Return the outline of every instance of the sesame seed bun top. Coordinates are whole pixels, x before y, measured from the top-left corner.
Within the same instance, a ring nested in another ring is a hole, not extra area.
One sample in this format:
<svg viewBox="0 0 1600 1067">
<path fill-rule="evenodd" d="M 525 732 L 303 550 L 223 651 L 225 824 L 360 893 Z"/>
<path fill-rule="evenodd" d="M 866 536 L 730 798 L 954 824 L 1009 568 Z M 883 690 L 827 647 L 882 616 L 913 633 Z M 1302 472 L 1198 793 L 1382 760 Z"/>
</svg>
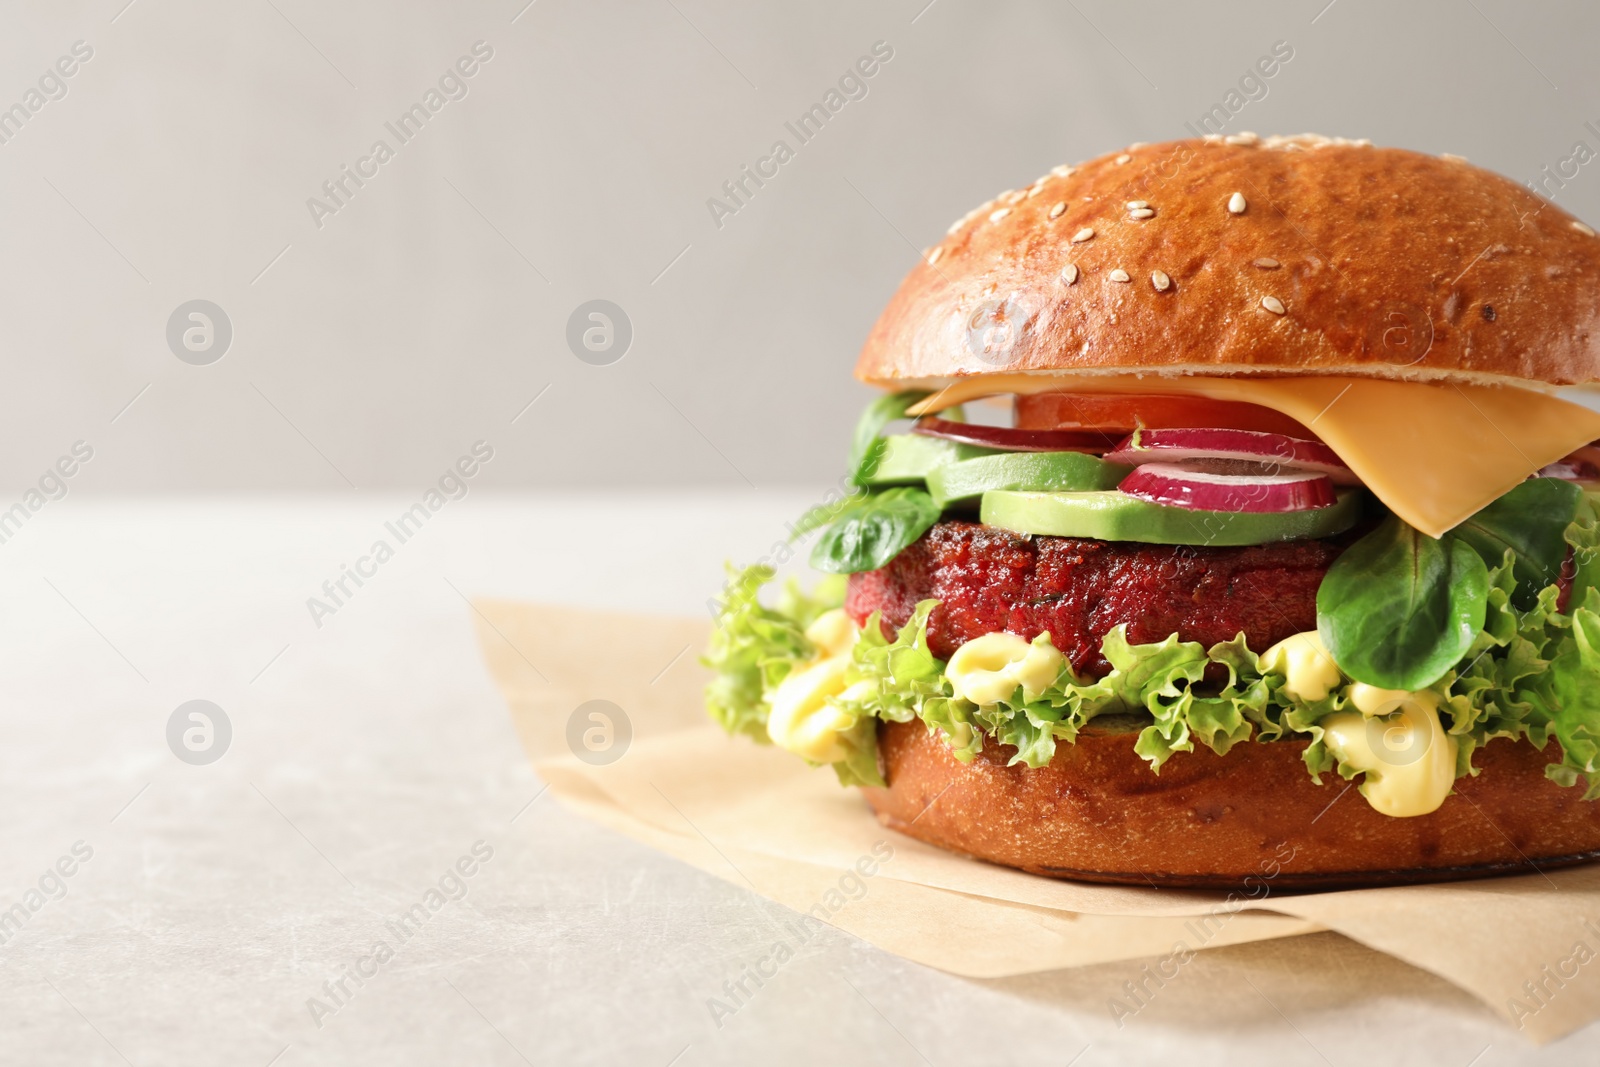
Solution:
<svg viewBox="0 0 1600 1067">
<path fill-rule="evenodd" d="M 858 379 L 882 386 L 939 385 L 964 377 L 1005 372 L 1354 375 L 1547 387 L 1600 381 L 1600 241 L 1594 230 L 1532 191 L 1462 160 L 1309 135 L 1263 138 L 1242 134 L 1129 147 L 1075 167 L 1058 167 L 1028 187 L 1005 193 L 960 219 L 907 276 L 873 329 L 856 365 Z"/>
</svg>

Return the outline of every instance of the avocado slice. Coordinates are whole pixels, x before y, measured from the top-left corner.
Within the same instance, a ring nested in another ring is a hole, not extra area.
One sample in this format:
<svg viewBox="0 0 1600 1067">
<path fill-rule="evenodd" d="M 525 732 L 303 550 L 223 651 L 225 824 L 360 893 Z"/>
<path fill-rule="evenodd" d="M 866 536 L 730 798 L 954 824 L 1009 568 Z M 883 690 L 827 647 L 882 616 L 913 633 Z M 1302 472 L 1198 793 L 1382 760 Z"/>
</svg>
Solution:
<svg viewBox="0 0 1600 1067">
<path fill-rule="evenodd" d="M 943 507 L 955 502 L 976 499 L 989 490 L 1055 491 L 1113 490 L 1131 470 L 1129 466 L 1105 462 L 1097 457 L 1079 452 L 1011 452 L 990 455 L 949 464 L 935 469 L 927 477 L 928 489 L 937 504 Z"/>
<path fill-rule="evenodd" d="M 883 451 L 876 466 L 863 480 L 869 487 L 914 484 L 923 482 L 931 472 L 945 465 L 979 457 L 996 455 L 998 450 L 917 434 L 898 434 L 882 438 Z"/>
<path fill-rule="evenodd" d="M 1361 491 L 1342 488 L 1335 504 L 1319 509 L 1281 513 L 1208 511 L 1151 503 L 1117 491 L 1050 492 L 988 491 L 983 494 L 980 515 L 982 523 L 1022 533 L 1164 544 L 1231 546 L 1260 544 L 1295 539 L 1328 537 L 1350 528 L 1361 515 Z"/>
</svg>

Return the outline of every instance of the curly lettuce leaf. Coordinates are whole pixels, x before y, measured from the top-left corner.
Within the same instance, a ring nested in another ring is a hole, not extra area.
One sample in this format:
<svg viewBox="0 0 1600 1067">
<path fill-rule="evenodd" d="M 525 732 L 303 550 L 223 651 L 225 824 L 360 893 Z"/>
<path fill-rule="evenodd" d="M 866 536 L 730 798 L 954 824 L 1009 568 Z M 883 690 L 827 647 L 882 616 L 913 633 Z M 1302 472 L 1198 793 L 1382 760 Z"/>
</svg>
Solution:
<svg viewBox="0 0 1600 1067">
<path fill-rule="evenodd" d="M 974 715 L 975 705 L 952 697 L 932 697 L 925 701 L 919 710 L 920 717 L 929 728 L 938 731 L 956 759 L 968 764 L 982 751 L 985 734 Z"/>
<path fill-rule="evenodd" d="M 1191 705 L 1188 715 L 1190 729 L 1206 746 L 1219 755 L 1224 755 L 1234 745 L 1250 739 L 1253 732 L 1253 721 L 1264 709 L 1270 696 L 1270 690 L 1260 668 L 1258 656 L 1249 649 L 1245 636 L 1241 631 L 1231 641 L 1215 644 L 1207 651 L 1210 662 L 1227 668 L 1228 680 L 1215 695 L 1198 694 L 1192 689 L 1189 694 Z"/>
<path fill-rule="evenodd" d="M 840 738 L 849 754 L 845 759 L 831 764 L 842 786 L 867 786 L 884 787 L 886 783 L 879 770 L 876 728 L 876 718 L 863 714 Z"/>
<path fill-rule="evenodd" d="M 1590 590 L 1600 588 L 1600 523 L 1596 519 L 1592 498 L 1587 498 L 1580 503 L 1579 517 L 1566 527 L 1564 538 L 1571 551 L 1571 562 L 1573 578 L 1569 602 L 1575 604 L 1584 603 Z"/>
<path fill-rule="evenodd" d="M 1237 743 L 1250 739 L 1254 730 L 1252 720 L 1264 709 L 1269 693 L 1255 654 L 1248 648 L 1243 633 L 1206 651 L 1198 643 L 1177 641 L 1175 634 L 1162 643 L 1128 646 L 1123 629 L 1119 627 L 1104 642 L 1105 653 L 1116 669 L 1112 677 L 1125 674 L 1128 693 L 1123 700 L 1143 705 L 1155 722 L 1141 731 L 1134 748 L 1157 771 L 1175 752 L 1193 752 L 1195 739 L 1221 756 Z M 1212 693 L 1209 687 L 1196 688 L 1213 664 L 1225 669 L 1228 681 Z"/>
<path fill-rule="evenodd" d="M 929 615 L 938 602 L 930 599 L 919 602 L 907 623 L 899 629 L 893 642 L 883 637 L 880 612 L 870 616 L 855 650 L 856 671 L 849 676 L 852 680 L 869 679 L 874 686 L 862 707 L 887 721 L 905 722 L 919 717 L 931 731 L 937 731 L 959 761 L 969 763 L 982 750 L 985 734 L 975 715 L 975 706 L 952 695 L 952 688 L 944 672 L 946 664 L 928 650 L 926 632 Z"/>
<path fill-rule="evenodd" d="M 928 617 L 937 601 L 925 600 L 918 604 L 911 617 L 892 642 L 883 636 L 880 612 L 870 616 L 852 652 L 852 669 L 845 675 L 849 691 L 859 693 L 857 697 L 839 702 L 841 707 L 892 721 L 906 722 L 917 716 L 918 710 L 928 698 L 948 696 L 949 690 L 944 675 L 945 664 L 928 650 L 926 631 Z"/>
<path fill-rule="evenodd" d="M 1588 597 L 1588 606 L 1580 607 L 1572 614 L 1569 632 L 1559 640 L 1546 670 L 1534 675 L 1518 694 L 1526 697 L 1560 743 L 1564 755 L 1561 763 L 1547 767 L 1547 775 L 1562 784 L 1573 785 L 1581 778 L 1587 783 L 1586 800 L 1600 796 L 1600 683 L 1600 611 L 1600 590 Z"/>
<path fill-rule="evenodd" d="M 1031 767 L 1039 767 L 1049 763 L 1054 756 L 1056 747 L 1055 720 L 1042 716 L 1037 708 L 1022 705 L 1014 708 L 999 722 L 996 731 L 996 739 L 1000 744 L 1014 746 L 1017 751 L 1008 762 L 1010 766 L 1021 763 Z"/>
</svg>

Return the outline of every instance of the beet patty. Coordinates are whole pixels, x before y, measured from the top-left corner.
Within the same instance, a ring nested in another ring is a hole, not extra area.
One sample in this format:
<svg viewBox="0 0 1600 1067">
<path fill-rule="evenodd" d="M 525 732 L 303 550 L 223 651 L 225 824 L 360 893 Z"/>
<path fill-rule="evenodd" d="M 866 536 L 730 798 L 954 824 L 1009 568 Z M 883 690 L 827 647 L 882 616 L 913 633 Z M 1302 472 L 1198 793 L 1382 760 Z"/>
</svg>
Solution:
<svg viewBox="0 0 1600 1067">
<path fill-rule="evenodd" d="M 1115 625 L 1126 624 L 1129 643 L 1159 642 L 1171 634 L 1209 646 L 1243 632 L 1256 653 L 1291 634 L 1316 629 L 1315 596 L 1324 574 L 1346 542 L 1311 540 L 1242 547 L 1169 546 L 1021 534 L 969 522 L 940 522 L 882 569 L 851 575 L 845 607 L 859 625 L 878 610 L 889 629 L 905 624 L 919 600 L 937 598 L 928 628 L 930 651 L 945 660 L 964 642 L 988 632 L 1008 631 L 1030 639 L 1047 630 L 1080 677 L 1101 677 L 1111 669 L 1100 653 L 1102 639 Z"/>
</svg>

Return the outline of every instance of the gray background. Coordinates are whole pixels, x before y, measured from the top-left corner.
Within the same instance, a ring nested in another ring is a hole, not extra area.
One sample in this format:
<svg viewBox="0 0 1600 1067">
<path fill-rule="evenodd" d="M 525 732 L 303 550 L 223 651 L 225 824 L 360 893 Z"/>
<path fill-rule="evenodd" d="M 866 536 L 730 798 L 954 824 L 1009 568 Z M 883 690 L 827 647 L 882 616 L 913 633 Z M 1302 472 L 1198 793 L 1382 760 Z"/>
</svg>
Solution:
<svg viewBox="0 0 1600 1067">
<path fill-rule="evenodd" d="M 1215 4 L 895 2 L 774 4 L 686 0 L 316 4 L 301 0 L 100 0 L 6 8 L 0 16 L 0 107 L 17 99 L 80 38 L 95 55 L 0 153 L 0 323 L 4 324 L 6 388 L 0 398 L 0 486 L 25 487 L 78 438 L 96 447 L 73 492 L 406 489 L 427 485 L 477 438 L 498 450 L 476 484 L 495 487 L 815 484 L 837 473 L 849 425 L 868 392 L 848 376 L 861 339 L 920 248 L 976 203 L 1046 171 L 1136 141 L 1176 137 L 1280 39 L 1295 56 L 1229 126 L 1268 133 L 1310 130 L 1464 156 L 1524 181 L 1566 156 L 1600 112 L 1600 69 L 1592 59 L 1600 13 L 1593 5 L 1355 0 Z M 339 212 L 316 227 L 305 202 L 375 139 L 480 38 L 495 58 Z M 742 211 L 715 226 L 705 200 L 759 156 L 878 39 L 895 57 Z M 580 363 L 563 340 L 571 310 L 595 297 L 616 301 L 634 322 L 632 350 L 610 367 Z M 195 297 L 222 305 L 235 327 L 231 350 L 210 367 L 182 364 L 164 343 L 168 314 Z M 1600 217 L 1600 166 L 1584 169 L 1558 198 L 1582 217 Z"/>
</svg>

